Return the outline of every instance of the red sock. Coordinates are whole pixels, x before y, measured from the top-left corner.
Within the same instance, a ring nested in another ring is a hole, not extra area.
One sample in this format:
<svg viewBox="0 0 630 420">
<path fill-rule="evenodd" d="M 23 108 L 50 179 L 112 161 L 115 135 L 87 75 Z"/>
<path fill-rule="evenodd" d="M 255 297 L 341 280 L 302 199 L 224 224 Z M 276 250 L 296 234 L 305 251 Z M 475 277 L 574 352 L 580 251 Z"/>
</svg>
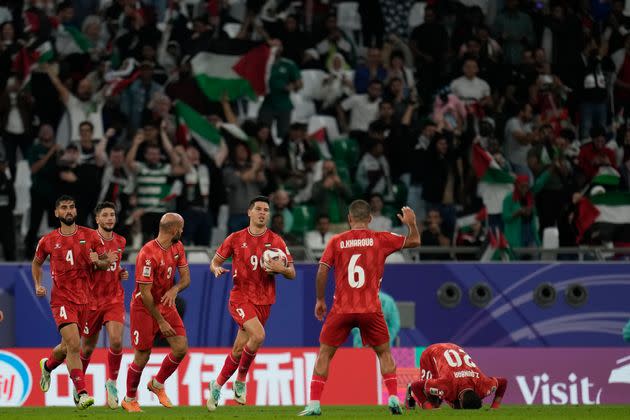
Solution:
<svg viewBox="0 0 630 420">
<path fill-rule="evenodd" d="M 80 369 L 74 369 L 70 371 L 70 376 L 75 388 L 76 389 L 78 394 L 80 394 L 86 392 L 85 378 L 84 375 L 83 371 Z"/>
<path fill-rule="evenodd" d="M 252 352 L 252 351 L 248 349 L 247 344 L 243 350 L 238 369 L 237 380 L 241 382 L 245 382 L 248 371 L 250 367 L 256 356 L 256 352 Z"/>
<path fill-rule="evenodd" d="M 313 374 L 310 387 L 310 401 L 320 401 L 321 397 L 327 378 Z"/>
<path fill-rule="evenodd" d="M 174 356 L 173 353 L 169 353 L 164 359 L 161 365 L 160 369 L 158 373 L 155 377 L 156 381 L 161 384 L 164 384 L 166 380 L 172 375 L 172 373 L 176 371 L 180 363 L 183 359 L 179 359 Z"/>
<path fill-rule="evenodd" d="M 127 397 L 131 399 L 136 397 L 137 393 L 137 389 L 141 379 L 142 373 L 143 368 L 138 367 L 133 361 L 129 366 L 127 376 Z"/>
<path fill-rule="evenodd" d="M 395 372 L 393 373 L 383 375 L 383 380 L 388 392 L 389 396 L 396 395 L 397 395 L 397 376 Z"/>
<path fill-rule="evenodd" d="M 47 360 L 45 364 L 45 368 L 50 372 L 51 372 L 65 361 L 65 357 L 60 360 L 56 360 L 54 352 L 51 352 L 51 353 Z"/>
<path fill-rule="evenodd" d="M 110 348 L 108 351 L 108 379 L 111 380 L 116 381 L 118 377 L 122 356 L 122 350 L 117 353 Z"/>
<path fill-rule="evenodd" d="M 82 369 L 84 374 L 84 376 L 86 372 L 90 362 L 91 357 L 86 357 L 81 351 L 80 356 L 80 357 L 82 364 Z"/>
<path fill-rule="evenodd" d="M 216 383 L 221 386 L 225 384 L 239 367 L 239 360 L 234 359 L 231 351 L 226 358 L 222 369 L 219 375 L 216 380 Z"/>
</svg>

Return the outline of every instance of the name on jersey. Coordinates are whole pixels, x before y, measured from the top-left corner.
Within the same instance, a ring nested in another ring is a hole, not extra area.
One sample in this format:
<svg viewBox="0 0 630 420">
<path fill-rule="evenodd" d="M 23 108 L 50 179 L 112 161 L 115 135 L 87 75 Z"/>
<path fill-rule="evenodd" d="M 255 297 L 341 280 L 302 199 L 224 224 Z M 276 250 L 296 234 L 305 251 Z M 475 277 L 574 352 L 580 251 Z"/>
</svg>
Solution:
<svg viewBox="0 0 630 420">
<path fill-rule="evenodd" d="M 340 247 L 341 249 L 358 247 L 370 247 L 374 245 L 374 239 L 372 238 L 364 238 L 362 239 L 353 239 L 345 240 L 340 242 Z"/>
<path fill-rule="evenodd" d="M 479 373 L 477 372 L 472 371 L 468 370 L 463 370 L 465 371 L 460 371 L 454 372 L 454 378 L 479 378 Z"/>
</svg>

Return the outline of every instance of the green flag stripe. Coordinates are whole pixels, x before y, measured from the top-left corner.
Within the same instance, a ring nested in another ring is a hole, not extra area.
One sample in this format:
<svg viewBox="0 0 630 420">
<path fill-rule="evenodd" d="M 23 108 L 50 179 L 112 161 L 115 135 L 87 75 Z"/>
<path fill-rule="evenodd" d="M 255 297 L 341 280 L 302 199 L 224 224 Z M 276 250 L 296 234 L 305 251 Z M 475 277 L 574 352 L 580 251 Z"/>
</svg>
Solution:
<svg viewBox="0 0 630 420">
<path fill-rule="evenodd" d="M 180 101 L 178 101 L 175 106 L 176 113 L 181 122 L 185 123 L 191 133 L 197 137 L 201 137 L 207 141 L 218 146 L 220 144 L 221 136 L 219 131 L 205 118 L 188 105 Z"/>
<path fill-rule="evenodd" d="M 195 77 L 200 88 L 209 99 L 216 101 L 220 101 L 225 93 L 230 99 L 234 99 L 245 96 L 255 100 L 257 96 L 248 80 L 240 78 L 229 79 L 213 77 L 202 74 L 197 74 Z"/>
<path fill-rule="evenodd" d="M 589 197 L 589 200 L 595 205 L 621 206 L 626 206 L 630 205 L 630 193 L 622 192 L 607 192 L 609 193 L 600 194 Z"/>
</svg>

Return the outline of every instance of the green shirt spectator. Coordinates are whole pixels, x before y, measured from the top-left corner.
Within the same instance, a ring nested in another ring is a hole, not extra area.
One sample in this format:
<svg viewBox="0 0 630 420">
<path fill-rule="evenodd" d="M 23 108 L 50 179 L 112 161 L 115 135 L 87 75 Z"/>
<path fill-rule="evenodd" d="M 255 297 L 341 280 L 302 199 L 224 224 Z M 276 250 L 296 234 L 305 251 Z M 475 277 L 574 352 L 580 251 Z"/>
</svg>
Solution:
<svg viewBox="0 0 630 420">
<path fill-rule="evenodd" d="M 291 84 L 301 80 L 301 74 L 299 68 L 293 61 L 281 57 L 275 61 L 272 67 L 269 82 L 269 91 L 264 100 L 262 107 L 268 107 L 275 111 L 290 111 L 294 108 L 290 98 Z"/>
</svg>

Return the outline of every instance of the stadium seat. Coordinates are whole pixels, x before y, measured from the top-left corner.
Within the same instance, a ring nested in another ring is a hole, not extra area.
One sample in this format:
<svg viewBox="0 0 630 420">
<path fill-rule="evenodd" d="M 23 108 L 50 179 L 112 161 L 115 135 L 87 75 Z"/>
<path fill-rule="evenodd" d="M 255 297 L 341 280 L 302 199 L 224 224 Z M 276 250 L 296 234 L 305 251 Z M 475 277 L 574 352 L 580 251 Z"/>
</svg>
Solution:
<svg viewBox="0 0 630 420">
<path fill-rule="evenodd" d="M 30 168 L 26 160 L 22 160 L 16 163 L 16 177 L 14 185 L 16 193 L 16 206 L 14 210 L 14 214 L 19 215 L 25 215 L 31 204 L 30 192 L 31 178 Z"/>
<path fill-rule="evenodd" d="M 252 119 L 257 120 L 259 111 L 260 108 L 264 99 L 265 98 L 261 96 L 255 101 L 248 100 L 246 103 L 247 103 L 247 111 L 246 116 L 248 119 Z"/>
<path fill-rule="evenodd" d="M 305 70 L 301 71 L 303 86 L 299 93 L 305 98 L 313 100 L 317 100 L 322 99 L 322 90 L 323 80 L 327 77 L 327 73 L 321 70 L 315 69 L 310 70 Z"/>
<path fill-rule="evenodd" d="M 398 182 L 392 186 L 394 197 L 394 203 L 396 207 L 400 207 L 407 204 L 407 200 L 408 190 L 406 185 L 402 182 Z"/>
<path fill-rule="evenodd" d="M 335 161 L 341 161 L 345 162 L 345 165 L 352 170 L 356 169 L 357 166 L 360 159 L 360 152 L 358 142 L 351 138 L 337 138 L 331 142 L 331 152 Z"/>
<path fill-rule="evenodd" d="M 359 2 L 342 1 L 337 4 L 337 20 L 339 27 L 346 31 L 359 31 L 362 27 L 361 17 L 358 10 L 359 6 Z"/>
<path fill-rule="evenodd" d="M 326 129 L 327 135 L 329 139 L 335 139 L 339 137 L 339 130 L 337 122 L 335 118 L 330 116 L 319 115 L 315 115 L 310 118 L 308 125 L 307 132 L 309 133 L 313 133 L 317 131 L 322 128 L 322 127 Z"/>
<path fill-rule="evenodd" d="M 401 252 L 397 252 L 390 254 L 386 259 L 385 263 L 387 264 L 398 263 L 402 263 L 406 262 L 404 256 Z"/>
<path fill-rule="evenodd" d="M 543 231 L 542 249 L 557 249 L 559 246 L 559 231 L 557 227 L 546 227 Z M 542 252 L 541 256 L 541 260 L 551 261 L 552 260 L 556 260 L 556 254 L 549 252 Z"/>
<path fill-rule="evenodd" d="M 242 25 L 239 23 L 227 23 L 223 25 L 222 30 L 231 38 L 235 38 L 238 34 L 240 31 Z"/>
<path fill-rule="evenodd" d="M 312 100 L 308 99 L 299 93 L 291 93 L 291 101 L 294 107 L 291 114 L 291 122 L 305 122 L 309 121 L 310 117 L 316 114 L 316 108 L 314 103 Z"/>
<path fill-rule="evenodd" d="M 206 264 L 210 262 L 210 259 L 207 253 L 198 251 L 192 251 L 194 252 L 189 252 L 187 256 L 187 261 L 190 263 L 206 263 Z"/>
<path fill-rule="evenodd" d="M 292 229 L 292 233 L 297 234 L 302 234 L 307 231 L 314 229 L 315 223 L 315 210 L 313 206 L 303 205 L 293 206 L 292 213 L 294 219 Z"/>
<path fill-rule="evenodd" d="M 408 21 L 410 30 L 420 25 L 424 22 L 424 11 L 427 3 L 421 2 L 416 2 L 412 7 L 409 13 Z"/>
</svg>

